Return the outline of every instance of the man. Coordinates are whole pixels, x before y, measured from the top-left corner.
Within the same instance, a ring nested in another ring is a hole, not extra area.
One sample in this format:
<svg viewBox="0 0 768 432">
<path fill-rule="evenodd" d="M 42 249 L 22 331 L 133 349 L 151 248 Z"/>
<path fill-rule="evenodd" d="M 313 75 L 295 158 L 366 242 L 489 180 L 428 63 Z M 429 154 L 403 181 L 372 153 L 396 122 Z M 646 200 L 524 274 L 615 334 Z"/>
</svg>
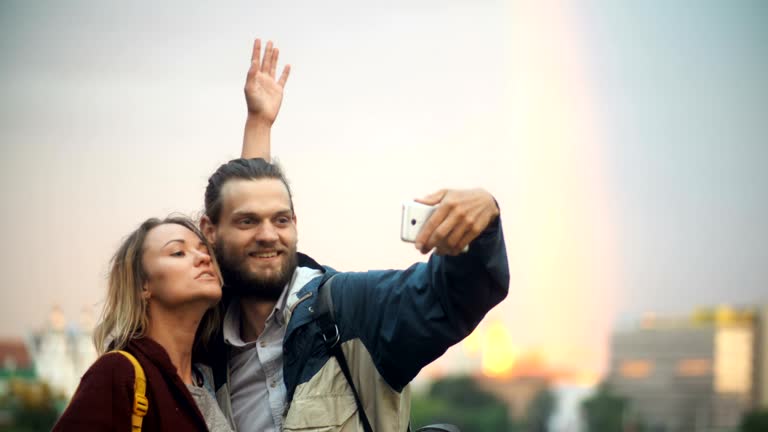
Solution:
<svg viewBox="0 0 768 432">
<path fill-rule="evenodd" d="M 366 420 L 375 432 L 406 431 L 409 425 L 410 399 L 408 384 L 422 368 L 469 334 L 488 311 L 508 294 L 509 272 L 498 208 L 492 196 L 484 190 L 442 190 L 420 201 L 438 207 L 416 239 L 416 247 L 423 253 L 435 252 L 426 263 L 418 263 L 403 271 L 336 272 L 297 252 L 298 221 L 288 184 L 279 167 L 260 159 L 237 159 L 221 166 L 209 179 L 201 228 L 213 245 L 225 280 L 225 314 L 221 343 L 217 350 L 227 354 L 214 356 L 215 386 L 220 405 L 237 431 L 364 431 Z M 251 124 L 260 124 L 260 138 L 267 134 L 281 104 L 273 98 L 262 97 L 274 103 L 256 103 L 247 83 L 260 77 L 268 84 L 274 80 L 274 64 L 258 64 L 259 54 L 255 46 L 253 67 L 245 87 Z M 324 337 L 319 311 L 318 290 L 322 283 L 329 297 L 338 333 Z M 364 416 L 339 362 L 329 355 L 325 340 L 336 335 L 363 408 Z M 246 126 L 243 155 L 266 155 L 263 142 L 255 141 Z M 267 113 L 253 106 L 277 107 Z M 280 101 L 285 80 L 278 80 Z M 251 123 L 251 116 L 263 118 Z"/>
</svg>

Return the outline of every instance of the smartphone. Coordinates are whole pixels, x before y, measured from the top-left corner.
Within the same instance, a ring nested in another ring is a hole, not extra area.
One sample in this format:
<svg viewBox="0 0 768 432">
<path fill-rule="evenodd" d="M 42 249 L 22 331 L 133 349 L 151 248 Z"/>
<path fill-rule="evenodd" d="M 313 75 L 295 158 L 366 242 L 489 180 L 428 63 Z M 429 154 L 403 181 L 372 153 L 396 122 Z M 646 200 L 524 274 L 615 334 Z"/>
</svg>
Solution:
<svg viewBox="0 0 768 432">
<path fill-rule="evenodd" d="M 402 203 L 401 234 L 401 238 L 403 241 L 413 243 L 425 223 L 435 210 L 435 207 L 412 201 Z"/>
<path fill-rule="evenodd" d="M 402 208 L 401 225 L 401 240 L 413 243 L 425 223 L 437 207 L 419 203 L 414 201 L 403 202 Z M 462 249 L 462 253 L 466 253 L 469 249 L 469 244 Z"/>
</svg>

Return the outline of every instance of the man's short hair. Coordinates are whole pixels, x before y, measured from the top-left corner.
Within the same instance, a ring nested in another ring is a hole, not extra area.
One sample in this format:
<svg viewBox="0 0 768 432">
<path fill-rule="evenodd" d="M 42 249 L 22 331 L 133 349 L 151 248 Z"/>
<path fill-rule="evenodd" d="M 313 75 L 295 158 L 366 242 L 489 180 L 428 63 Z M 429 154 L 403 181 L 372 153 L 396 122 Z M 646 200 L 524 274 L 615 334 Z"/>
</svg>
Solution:
<svg viewBox="0 0 768 432">
<path fill-rule="evenodd" d="M 261 158 L 249 159 L 240 158 L 234 159 L 220 166 L 209 178 L 205 193 L 205 214 L 213 224 L 218 224 L 221 212 L 222 203 L 221 194 L 222 189 L 226 182 L 233 179 L 253 180 L 264 179 L 276 179 L 281 181 L 285 186 L 289 196 L 290 206 L 292 213 L 294 209 L 291 190 L 280 166 L 275 163 L 270 163 Z"/>
</svg>

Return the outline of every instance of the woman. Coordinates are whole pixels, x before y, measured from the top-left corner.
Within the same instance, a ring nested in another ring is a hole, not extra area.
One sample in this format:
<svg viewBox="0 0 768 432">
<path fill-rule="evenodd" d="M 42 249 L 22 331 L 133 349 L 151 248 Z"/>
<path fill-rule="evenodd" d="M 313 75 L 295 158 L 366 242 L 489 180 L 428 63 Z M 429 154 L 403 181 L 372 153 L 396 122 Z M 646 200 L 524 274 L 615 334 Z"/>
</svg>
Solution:
<svg viewBox="0 0 768 432">
<path fill-rule="evenodd" d="M 107 299 L 101 321 L 94 334 L 97 351 L 102 355 L 85 374 L 70 404 L 55 426 L 53 431 L 84 430 L 130 430 L 134 408 L 135 368 L 127 357 L 110 351 L 123 350 L 135 356 L 145 373 L 148 408 L 141 425 L 143 431 L 194 430 L 231 431 L 230 427 L 215 401 L 209 370 L 200 364 L 193 365 L 192 350 L 206 344 L 219 324 L 219 314 L 215 307 L 221 296 L 221 277 L 207 241 L 191 221 L 184 218 L 169 218 L 164 220 L 148 219 L 126 239 L 113 258 Z M 245 93 L 248 110 L 243 146 L 243 157 L 270 157 L 270 130 L 279 110 L 291 66 L 286 65 L 278 80 L 275 76 L 279 52 L 269 41 L 261 60 L 261 41 L 256 38 L 245 86 Z"/>
<path fill-rule="evenodd" d="M 135 374 L 133 364 L 124 356 L 110 351 L 125 350 L 137 359 L 146 375 L 148 408 L 142 424 L 143 431 L 192 430 L 231 431 L 230 426 L 219 409 L 203 367 L 192 363 L 193 348 L 209 339 L 217 327 L 219 317 L 215 306 L 221 297 L 221 277 L 208 243 L 193 223 L 186 218 L 175 217 L 162 220 L 148 219 L 124 241 L 112 260 L 107 298 L 102 319 L 96 328 L 94 338 L 98 352 L 102 355 L 85 374 L 70 404 L 54 427 L 54 431 L 77 430 L 130 430 L 133 415 Z"/>
</svg>

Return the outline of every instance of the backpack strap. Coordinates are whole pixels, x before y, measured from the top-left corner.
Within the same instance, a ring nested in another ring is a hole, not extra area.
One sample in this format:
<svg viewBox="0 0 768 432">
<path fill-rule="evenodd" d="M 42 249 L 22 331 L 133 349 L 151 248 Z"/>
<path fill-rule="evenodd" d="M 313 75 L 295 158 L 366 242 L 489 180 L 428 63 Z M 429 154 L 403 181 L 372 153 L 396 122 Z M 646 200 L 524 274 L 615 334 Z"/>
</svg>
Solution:
<svg viewBox="0 0 768 432">
<path fill-rule="evenodd" d="M 148 400 L 146 397 L 146 379 L 143 368 L 134 356 L 126 351 L 122 350 L 110 351 L 122 355 L 130 361 L 134 368 L 135 375 L 134 386 L 134 396 L 132 412 L 132 432 L 141 432 L 143 418 L 146 414 L 148 410 Z"/>
<path fill-rule="evenodd" d="M 320 333 L 329 356 L 335 357 L 353 393 L 358 409 L 359 417 L 361 421 L 365 432 L 373 432 L 372 428 L 366 414 L 358 392 L 353 382 L 348 364 L 340 345 L 340 333 L 335 319 L 335 315 L 331 293 L 331 286 L 334 275 L 329 278 L 318 287 L 318 297 L 315 306 L 317 314 L 316 321 L 320 329 Z"/>
</svg>

